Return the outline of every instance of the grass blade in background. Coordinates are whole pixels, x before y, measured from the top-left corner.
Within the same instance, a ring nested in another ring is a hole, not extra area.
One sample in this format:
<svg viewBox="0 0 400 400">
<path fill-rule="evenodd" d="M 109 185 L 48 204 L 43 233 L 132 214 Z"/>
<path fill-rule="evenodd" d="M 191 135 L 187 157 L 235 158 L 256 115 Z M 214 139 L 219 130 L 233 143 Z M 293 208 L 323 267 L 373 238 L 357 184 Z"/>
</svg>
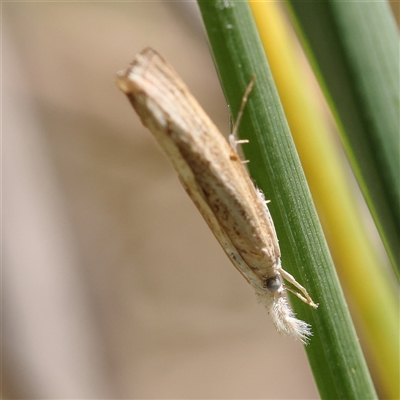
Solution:
<svg viewBox="0 0 400 400">
<path fill-rule="evenodd" d="M 323 1 L 315 2 L 287 0 L 294 18 L 301 32 L 307 50 L 322 84 L 341 131 L 349 158 L 361 188 L 398 278 L 400 277 L 400 253 L 397 248 L 400 241 L 399 109 L 399 41 L 397 28 L 388 3 L 363 1 L 351 2 Z"/>
<path fill-rule="evenodd" d="M 327 121 L 325 110 L 320 106 L 321 100 L 314 89 L 316 83 L 309 79 L 310 72 L 306 67 L 283 9 L 279 3 L 251 2 L 251 6 L 288 121 L 332 254 L 347 297 L 352 305 L 352 314 L 356 316 L 356 325 L 362 339 L 363 347 L 367 350 L 374 377 L 381 392 L 390 398 L 399 398 L 399 351 L 398 300 L 393 276 L 389 268 L 381 268 L 385 261 L 379 255 L 367 232 L 367 228 L 353 190 L 348 181 L 348 172 L 343 163 L 343 155 L 338 153 L 338 144 L 332 134 L 332 120 Z M 375 292 L 380 296 L 371 296 Z"/>
<path fill-rule="evenodd" d="M 207 31 L 222 84 L 233 118 L 237 114 L 242 95 L 252 75 L 256 74 L 256 84 L 251 94 L 240 128 L 241 136 L 250 139 L 250 143 L 244 147 L 246 158 L 250 159 L 249 169 L 254 180 L 271 201 L 270 208 L 281 244 L 283 267 L 296 276 L 299 282 L 304 284 L 316 302 L 320 304 L 319 310 L 315 311 L 291 296 L 293 306 L 299 317 L 312 324 L 314 335 L 306 351 L 322 398 L 361 399 L 373 399 L 376 395 L 341 290 L 296 152 L 254 23 L 249 6 L 246 2 L 216 1 L 200 1 L 199 5 Z"/>
</svg>

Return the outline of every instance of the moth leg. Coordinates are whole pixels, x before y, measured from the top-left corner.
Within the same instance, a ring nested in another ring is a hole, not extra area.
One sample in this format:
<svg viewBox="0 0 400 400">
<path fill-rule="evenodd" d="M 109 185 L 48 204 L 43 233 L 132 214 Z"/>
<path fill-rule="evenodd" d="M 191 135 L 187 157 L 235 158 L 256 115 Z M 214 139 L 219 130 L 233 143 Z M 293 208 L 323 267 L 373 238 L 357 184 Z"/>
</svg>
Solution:
<svg viewBox="0 0 400 400">
<path fill-rule="evenodd" d="M 303 293 L 304 297 L 299 293 L 285 286 L 286 289 L 294 294 L 304 302 L 312 307 L 316 309 L 318 306 L 318 304 L 315 304 L 304 287 L 298 283 L 294 277 L 286 271 L 280 267 L 279 271 L 283 278 L 292 284 L 297 288 Z"/>
<path fill-rule="evenodd" d="M 255 75 L 252 75 L 252 77 L 247 87 L 243 96 L 238 114 L 237 118 L 234 125 L 232 132 L 229 136 L 229 143 L 232 149 L 236 152 L 237 150 L 237 144 L 240 144 L 249 143 L 249 141 L 245 139 L 241 140 L 237 140 L 237 132 L 243 115 L 244 109 L 255 82 Z"/>
<path fill-rule="evenodd" d="M 237 152 L 237 145 L 240 144 L 245 144 L 249 143 L 249 140 L 245 139 L 242 139 L 238 140 L 235 135 L 236 134 L 231 133 L 230 135 L 229 133 L 229 144 L 233 151 Z"/>
<path fill-rule="evenodd" d="M 288 286 L 284 284 L 283 285 L 285 290 L 289 291 L 290 292 L 296 296 L 305 303 L 308 304 L 309 304 L 309 300 L 308 300 L 303 296 L 299 293 L 294 290 Z"/>
</svg>

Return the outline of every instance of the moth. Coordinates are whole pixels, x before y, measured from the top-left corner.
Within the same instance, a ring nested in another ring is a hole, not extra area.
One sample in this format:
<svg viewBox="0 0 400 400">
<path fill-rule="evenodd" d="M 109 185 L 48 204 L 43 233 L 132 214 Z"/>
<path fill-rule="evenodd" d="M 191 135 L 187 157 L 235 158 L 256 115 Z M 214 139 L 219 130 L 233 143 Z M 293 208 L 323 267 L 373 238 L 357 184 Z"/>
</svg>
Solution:
<svg viewBox="0 0 400 400">
<path fill-rule="evenodd" d="M 263 194 L 252 182 L 236 149 L 237 142 L 235 136 L 231 134 L 229 144 L 203 110 L 174 70 L 154 49 L 146 48 L 137 55 L 126 70 L 117 74 L 117 85 L 121 91 L 125 93 L 145 126 L 151 131 L 177 171 L 180 180 L 184 188 L 197 207 L 232 263 L 253 288 L 260 303 L 264 304 L 278 331 L 307 343 L 312 334 L 309 324 L 296 318 L 286 298 L 287 289 L 313 308 L 317 308 L 305 288 L 296 281 L 294 277 L 284 270 L 281 265 L 281 253 L 273 221 Z M 250 85 L 246 92 L 238 118 L 242 115 L 244 104 L 251 89 Z M 296 290 L 284 283 L 283 279 L 293 285 Z"/>
</svg>

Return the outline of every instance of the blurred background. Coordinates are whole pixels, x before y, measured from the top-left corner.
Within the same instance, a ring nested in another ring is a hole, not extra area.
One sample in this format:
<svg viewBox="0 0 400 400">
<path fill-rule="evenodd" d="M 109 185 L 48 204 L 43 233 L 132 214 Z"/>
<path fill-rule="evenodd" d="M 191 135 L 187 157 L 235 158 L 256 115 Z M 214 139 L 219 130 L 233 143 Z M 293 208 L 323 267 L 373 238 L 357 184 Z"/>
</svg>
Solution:
<svg viewBox="0 0 400 400">
<path fill-rule="evenodd" d="M 153 47 L 171 63 L 224 135 L 230 131 L 228 111 L 215 71 L 196 3 L 142 2 L 119 3 L 59 2 L 2 2 L 3 238 L 3 298 L 2 315 L 3 345 L 3 398 L 239 398 L 314 399 L 318 396 L 302 345 L 277 333 L 263 307 L 258 306 L 252 290 L 232 266 L 180 184 L 174 170 L 149 133 L 142 126 L 127 100 L 114 84 L 116 71 L 126 67 L 135 54 L 147 46 Z"/>
</svg>

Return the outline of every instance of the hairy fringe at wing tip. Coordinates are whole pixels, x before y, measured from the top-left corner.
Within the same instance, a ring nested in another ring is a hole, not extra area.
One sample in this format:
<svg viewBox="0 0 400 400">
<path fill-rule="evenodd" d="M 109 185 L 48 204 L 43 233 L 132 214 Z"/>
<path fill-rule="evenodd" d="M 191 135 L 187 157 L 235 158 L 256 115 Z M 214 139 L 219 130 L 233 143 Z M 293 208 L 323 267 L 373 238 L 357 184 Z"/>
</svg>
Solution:
<svg viewBox="0 0 400 400">
<path fill-rule="evenodd" d="M 308 344 L 312 335 L 311 326 L 305 322 L 296 318 L 286 298 L 267 294 L 264 292 L 260 292 L 256 290 L 258 301 L 266 307 L 278 331 L 279 332 L 290 336 L 297 340 L 298 338 L 304 345 Z"/>
</svg>

